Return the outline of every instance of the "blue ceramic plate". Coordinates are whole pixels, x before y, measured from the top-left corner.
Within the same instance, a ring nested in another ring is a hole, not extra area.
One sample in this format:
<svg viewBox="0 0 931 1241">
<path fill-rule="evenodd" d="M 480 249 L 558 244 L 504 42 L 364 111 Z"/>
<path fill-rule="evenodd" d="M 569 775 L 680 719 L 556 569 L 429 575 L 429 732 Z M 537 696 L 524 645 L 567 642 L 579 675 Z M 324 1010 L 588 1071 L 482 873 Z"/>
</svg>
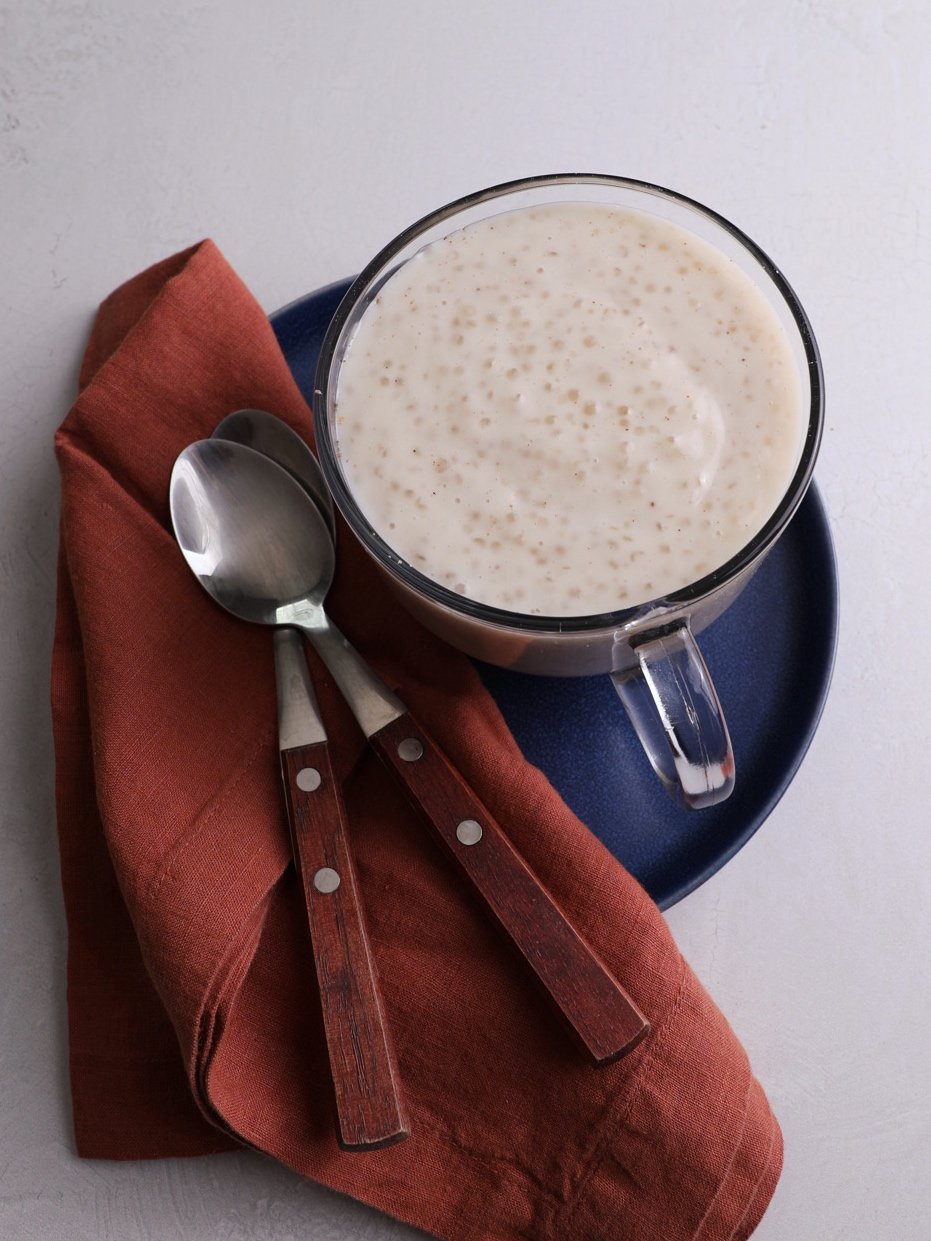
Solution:
<svg viewBox="0 0 931 1241">
<path fill-rule="evenodd" d="M 573 810 L 644 885 L 662 909 L 671 906 L 708 879 L 744 845 L 771 812 L 798 769 L 818 725 L 830 682 L 837 633 L 837 579 L 833 545 L 821 498 L 813 485 L 797 514 L 737 602 L 701 636 L 701 646 L 719 692 L 732 735 L 736 761 L 736 790 L 723 805 L 701 811 L 680 810 L 663 791 L 637 740 L 608 677 L 542 678 L 476 665 L 527 758 L 542 769 Z M 273 315 L 272 324 L 289 365 L 306 399 L 310 402 L 318 353 L 329 321 L 348 285 L 347 281 L 313 293 Z"/>
</svg>

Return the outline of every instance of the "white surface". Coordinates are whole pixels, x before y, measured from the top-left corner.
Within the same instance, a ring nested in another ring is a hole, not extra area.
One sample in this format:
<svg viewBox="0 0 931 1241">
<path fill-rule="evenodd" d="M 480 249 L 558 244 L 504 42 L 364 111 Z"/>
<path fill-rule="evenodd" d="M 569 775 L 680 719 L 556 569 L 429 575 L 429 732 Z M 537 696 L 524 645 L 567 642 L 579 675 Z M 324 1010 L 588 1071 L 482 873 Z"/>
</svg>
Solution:
<svg viewBox="0 0 931 1241">
<path fill-rule="evenodd" d="M 354 270 L 408 221 L 462 192 L 522 174 L 575 169 L 617 172 L 665 183 L 708 203 L 743 227 L 781 263 L 813 319 L 825 361 L 830 415 L 817 477 L 833 519 L 842 583 L 842 632 L 833 689 L 821 729 L 797 779 L 769 821 L 737 859 L 669 915 L 676 938 L 742 1037 L 786 1131 L 786 1168 L 759 1241 L 926 1241 L 931 1235 L 931 837 L 925 792 L 931 671 L 925 629 L 931 560 L 928 286 L 931 275 L 931 17 L 921 2 L 707 0 L 549 3 L 473 0 L 466 3 L 182 0 L 25 0 L 0 6 L 0 133 L 2 584 L 2 945 L 0 949 L 0 1236 L 7 1238 L 401 1239 L 415 1234 L 248 1155 L 152 1165 L 81 1164 L 72 1154 L 65 1071 L 64 930 L 54 832 L 47 683 L 52 624 L 57 490 L 50 440 L 73 395 L 77 364 L 97 301 L 135 271 L 209 233 L 268 309 Z"/>
</svg>

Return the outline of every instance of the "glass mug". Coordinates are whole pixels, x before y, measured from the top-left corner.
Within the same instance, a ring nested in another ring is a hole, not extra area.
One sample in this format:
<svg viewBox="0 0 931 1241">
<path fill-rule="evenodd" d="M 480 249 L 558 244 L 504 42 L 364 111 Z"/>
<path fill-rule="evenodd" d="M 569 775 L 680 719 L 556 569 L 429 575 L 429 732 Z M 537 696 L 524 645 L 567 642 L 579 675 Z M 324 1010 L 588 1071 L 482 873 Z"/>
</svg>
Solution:
<svg viewBox="0 0 931 1241">
<path fill-rule="evenodd" d="M 435 211 L 404 231 L 372 260 L 347 291 L 328 329 L 318 362 L 313 403 L 317 452 L 329 487 L 346 522 L 412 614 L 429 629 L 469 655 L 492 664 L 531 674 L 583 676 L 608 673 L 657 775 L 673 798 L 689 808 L 704 808 L 726 799 L 735 784 L 734 756 L 724 714 L 695 637 L 734 601 L 801 504 L 811 478 L 823 428 L 823 378 L 818 350 L 807 316 L 778 268 L 747 236 L 719 215 L 685 196 L 652 184 L 606 175 L 571 174 L 535 177 L 506 183 L 469 195 Z M 334 414 L 342 364 L 357 325 L 385 282 L 423 247 L 480 220 L 504 212 L 562 202 L 587 202 L 645 212 L 687 229 L 733 260 L 763 293 L 783 328 L 796 367 L 803 413 L 808 417 L 794 473 L 780 500 L 756 535 L 723 565 L 659 598 L 601 615 L 557 617 L 511 611 L 473 601 L 431 579 L 396 554 L 360 508 L 340 463 Z"/>
</svg>

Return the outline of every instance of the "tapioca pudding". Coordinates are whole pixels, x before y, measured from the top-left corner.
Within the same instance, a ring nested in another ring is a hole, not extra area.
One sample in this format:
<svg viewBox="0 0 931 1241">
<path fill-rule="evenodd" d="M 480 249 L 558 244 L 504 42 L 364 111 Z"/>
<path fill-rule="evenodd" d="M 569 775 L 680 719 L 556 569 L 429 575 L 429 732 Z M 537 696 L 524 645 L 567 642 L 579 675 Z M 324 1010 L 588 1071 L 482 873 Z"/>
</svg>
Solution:
<svg viewBox="0 0 931 1241">
<path fill-rule="evenodd" d="M 786 332 L 765 297 L 734 262 L 693 233 L 644 212 L 586 203 L 562 203 L 518 210 L 482 220 L 425 247 L 387 280 L 361 318 L 340 368 L 335 410 L 336 441 L 345 477 L 365 518 L 398 556 L 449 589 L 485 605 L 553 617 L 601 614 L 649 601 L 691 584 L 731 558 L 760 530 L 788 487 L 801 451 L 806 411 Z"/>
</svg>

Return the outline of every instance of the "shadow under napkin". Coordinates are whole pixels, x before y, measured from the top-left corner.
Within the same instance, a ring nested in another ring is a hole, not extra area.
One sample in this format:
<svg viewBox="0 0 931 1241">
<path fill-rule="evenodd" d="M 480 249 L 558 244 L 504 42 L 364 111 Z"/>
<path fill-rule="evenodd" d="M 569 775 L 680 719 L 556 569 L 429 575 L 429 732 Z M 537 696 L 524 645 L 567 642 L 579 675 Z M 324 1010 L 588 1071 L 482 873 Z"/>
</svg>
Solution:
<svg viewBox="0 0 931 1241">
<path fill-rule="evenodd" d="M 311 659 L 338 775 L 343 779 L 362 892 L 412 1126 L 408 1142 L 366 1155 L 341 1153 L 336 1145 L 326 1055 L 307 933 L 292 869 L 279 781 L 270 636 L 216 609 L 192 579 L 169 533 L 168 478 L 176 454 L 237 406 L 267 407 L 310 438 L 310 418 L 263 313 L 210 242 L 153 267 L 115 292 L 101 308 L 82 370 L 80 393 L 55 441 L 62 478 L 61 572 L 52 684 L 63 883 L 69 927 L 69 1011 L 75 1130 L 80 1154 L 111 1159 L 193 1154 L 249 1143 L 309 1176 L 442 1237 L 665 1240 L 747 1237 L 766 1208 L 782 1166 L 780 1132 L 735 1036 L 679 955 L 657 908 L 520 753 L 469 661 L 413 625 L 348 534 L 342 539 L 332 610 L 339 624 L 408 703 L 497 816 L 522 854 L 650 1019 L 654 1031 L 632 1054 L 606 1069 L 592 1069 L 575 1049 L 512 953 L 424 833 L 361 737 L 325 670 Z"/>
</svg>

